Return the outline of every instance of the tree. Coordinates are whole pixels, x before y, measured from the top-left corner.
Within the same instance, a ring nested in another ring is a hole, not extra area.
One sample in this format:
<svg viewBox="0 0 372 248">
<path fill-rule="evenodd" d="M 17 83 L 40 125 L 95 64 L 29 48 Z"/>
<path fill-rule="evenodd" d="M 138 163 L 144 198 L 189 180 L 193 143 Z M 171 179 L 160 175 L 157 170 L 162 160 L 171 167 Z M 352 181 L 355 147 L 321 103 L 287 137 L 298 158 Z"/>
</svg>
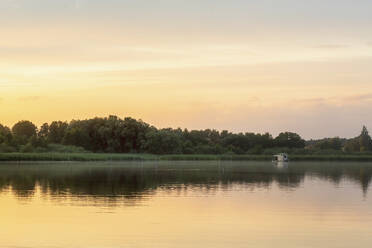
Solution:
<svg viewBox="0 0 372 248">
<path fill-rule="evenodd" d="M 48 123 L 44 123 L 40 128 L 38 135 L 40 137 L 47 139 L 47 138 L 49 134 L 49 125 Z"/>
<path fill-rule="evenodd" d="M 339 137 L 334 137 L 336 138 L 326 138 L 321 140 L 315 141 L 315 143 L 309 147 L 311 147 L 321 150 L 341 150 L 343 142 Z"/>
<path fill-rule="evenodd" d="M 302 139 L 298 134 L 290 132 L 283 132 L 285 133 L 280 133 L 274 140 L 274 142 L 275 146 L 279 147 L 298 148 L 304 148 L 305 146 L 305 140 Z"/>
<path fill-rule="evenodd" d="M 82 147 L 87 150 L 93 151 L 90 141 L 89 135 L 87 131 L 88 131 L 84 124 L 86 124 L 82 121 L 72 121 L 69 126 L 67 130 L 64 138 L 62 142 L 65 145 L 71 145 L 78 146 Z"/>
<path fill-rule="evenodd" d="M 55 121 L 51 123 L 48 129 L 48 132 L 47 139 L 49 143 L 58 143 L 58 144 L 62 143 L 62 141 L 65 135 L 66 131 L 68 127 L 68 123 L 60 121 Z"/>
<path fill-rule="evenodd" d="M 359 136 L 352 139 L 350 139 L 345 143 L 344 150 L 348 152 L 356 152 L 371 151 L 372 149 L 372 141 L 368 131 L 366 127 L 364 125 L 361 132 L 361 133 Z"/>
<path fill-rule="evenodd" d="M 346 152 L 358 152 L 360 151 L 360 147 L 359 140 L 356 138 L 351 139 L 347 140 L 347 141 L 344 146 L 343 150 Z"/>
<path fill-rule="evenodd" d="M 146 142 L 144 145 L 144 149 L 145 147 L 146 151 L 154 154 L 178 154 L 182 153 L 182 137 L 178 134 L 170 129 L 164 129 L 160 130 L 152 129 L 151 131 L 147 133 L 146 138 Z"/>
<path fill-rule="evenodd" d="M 10 129 L 7 127 L 0 124 L 0 144 L 4 143 L 8 144 L 10 143 L 12 139 L 12 135 Z"/>
<path fill-rule="evenodd" d="M 25 145 L 32 136 L 36 136 L 37 132 L 37 128 L 32 122 L 28 121 L 21 121 L 17 123 L 12 127 L 12 132 L 15 138 L 17 143 L 20 145 Z"/>
<path fill-rule="evenodd" d="M 368 151 L 372 150 L 372 144 L 371 137 L 370 137 L 367 129 L 364 125 L 363 127 L 360 136 L 358 138 L 359 146 L 359 150 L 362 151 Z"/>
</svg>

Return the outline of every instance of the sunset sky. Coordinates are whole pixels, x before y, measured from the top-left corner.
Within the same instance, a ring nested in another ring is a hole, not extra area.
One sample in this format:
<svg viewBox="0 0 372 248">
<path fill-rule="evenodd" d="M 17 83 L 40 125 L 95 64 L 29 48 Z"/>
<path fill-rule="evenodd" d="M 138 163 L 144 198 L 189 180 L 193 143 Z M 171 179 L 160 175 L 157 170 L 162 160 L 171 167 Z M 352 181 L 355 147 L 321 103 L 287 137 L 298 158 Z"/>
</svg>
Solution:
<svg viewBox="0 0 372 248">
<path fill-rule="evenodd" d="M 232 131 L 269 132 L 275 135 L 282 131 L 298 132 L 305 138 L 318 138 L 335 136 L 350 137 L 358 135 L 363 124 L 372 129 L 372 0 L 313 0 L 309 1 L 287 0 L 83 0 L 2 0 L 0 4 L 0 123 L 10 126 L 22 119 L 30 120 L 38 125 L 55 120 L 81 119 L 112 114 L 139 118 L 158 127 L 177 127 L 193 129 L 215 128 L 219 130 L 227 129 Z"/>
</svg>

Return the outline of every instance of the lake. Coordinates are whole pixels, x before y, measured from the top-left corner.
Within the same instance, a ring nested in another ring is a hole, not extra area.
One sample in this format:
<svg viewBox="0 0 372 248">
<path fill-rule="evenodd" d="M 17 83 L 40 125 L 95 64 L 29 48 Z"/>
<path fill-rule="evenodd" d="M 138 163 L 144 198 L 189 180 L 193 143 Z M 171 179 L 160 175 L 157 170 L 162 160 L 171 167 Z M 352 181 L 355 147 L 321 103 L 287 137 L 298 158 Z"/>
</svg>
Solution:
<svg viewBox="0 0 372 248">
<path fill-rule="evenodd" d="M 369 187 L 372 176 L 372 164 L 347 162 L 291 162 L 287 164 L 274 164 L 270 162 L 177 162 L 166 161 L 160 162 L 84 163 L 0 163 L 0 248 L 66 248 L 83 247 L 96 248 L 119 247 L 162 247 L 166 248 L 189 247 L 203 248 L 250 247 L 258 248 L 265 247 L 312 247 L 372 247 L 372 195 Z"/>
</svg>

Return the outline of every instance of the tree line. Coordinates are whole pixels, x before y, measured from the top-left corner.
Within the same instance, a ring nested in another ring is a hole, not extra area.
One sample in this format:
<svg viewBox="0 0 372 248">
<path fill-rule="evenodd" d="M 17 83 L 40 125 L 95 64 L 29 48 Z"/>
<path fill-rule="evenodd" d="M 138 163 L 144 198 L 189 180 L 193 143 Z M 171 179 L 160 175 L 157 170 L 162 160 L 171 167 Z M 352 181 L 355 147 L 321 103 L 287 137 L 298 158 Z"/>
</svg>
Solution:
<svg viewBox="0 0 372 248">
<path fill-rule="evenodd" d="M 248 132 L 244 133 L 233 133 L 225 130 L 221 131 L 212 129 L 196 130 L 165 128 L 159 129 L 142 121 L 127 117 L 123 119 L 116 116 L 110 116 L 105 118 L 96 118 L 84 120 L 74 120 L 70 122 L 54 121 L 50 124 L 46 123 L 39 128 L 30 121 L 20 121 L 10 128 L 0 124 L 0 152 L 46 152 L 56 149 L 67 151 L 86 151 L 108 153 L 141 153 L 164 154 L 261 154 L 266 152 L 294 150 L 302 152 L 313 150 L 332 150 L 339 151 L 344 150 L 350 152 L 372 150 L 372 141 L 365 126 L 360 136 L 350 140 L 335 138 L 305 141 L 298 134 L 290 132 L 283 132 L 274 138 L 270 133 L 261 134 Z"/>
</svg>

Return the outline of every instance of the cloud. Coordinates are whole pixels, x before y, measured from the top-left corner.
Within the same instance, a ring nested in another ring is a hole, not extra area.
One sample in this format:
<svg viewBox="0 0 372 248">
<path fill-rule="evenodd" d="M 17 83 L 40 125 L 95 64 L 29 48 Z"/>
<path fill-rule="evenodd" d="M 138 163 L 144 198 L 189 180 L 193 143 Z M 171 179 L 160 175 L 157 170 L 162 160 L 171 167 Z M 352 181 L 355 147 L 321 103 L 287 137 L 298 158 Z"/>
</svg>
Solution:
<svg viewBox="0 0 372 248">
<path fill-rule="evenodd" d="M 365 94 L 361 94 L 345 97 L 343 99 L 344 101 L 351 102 L 361 102 L 368 101 L 372 100 L 372 93 L 369 93 Z"/>
<path fill-rule="evenodd" d="M 324 103 L 328 100 L 324 98 L 304 98 L 306 99 L 302 99 L 294 100 L 298 103 L 313 104 L 319 104 Z"/>
<path fill-rule="evenodd" d="M 39 100 L 42 98 L 39 96 L 24 96 L 26 97 L 22 97 L 18 98 L 19 101 L 26 102 L 34 102 Z"/>
<path fill-rule="evenodd" d="M 372 93 L 367 93 L 365 94 L 359 94 L 343 96 L 335 96 L 325 97 L 311 98 L 295 99 L 291 99 L 288 103 L 289 106 L 296 106 L 299 108 L 301 108 L 305 106 L 308 107 L 317 107 L 321 105 L 324 106 L 346 106 L 351 105 L 366 104 L 372 101 Z"/>
<path fill-rule="evenodd" d="M 351 47 L 349 45 L 341 44 L 322 44 L 320 45 L 314 46 L 314 48 L 323 49 L 340 49 L 347 48 Z"/>
</svg>

